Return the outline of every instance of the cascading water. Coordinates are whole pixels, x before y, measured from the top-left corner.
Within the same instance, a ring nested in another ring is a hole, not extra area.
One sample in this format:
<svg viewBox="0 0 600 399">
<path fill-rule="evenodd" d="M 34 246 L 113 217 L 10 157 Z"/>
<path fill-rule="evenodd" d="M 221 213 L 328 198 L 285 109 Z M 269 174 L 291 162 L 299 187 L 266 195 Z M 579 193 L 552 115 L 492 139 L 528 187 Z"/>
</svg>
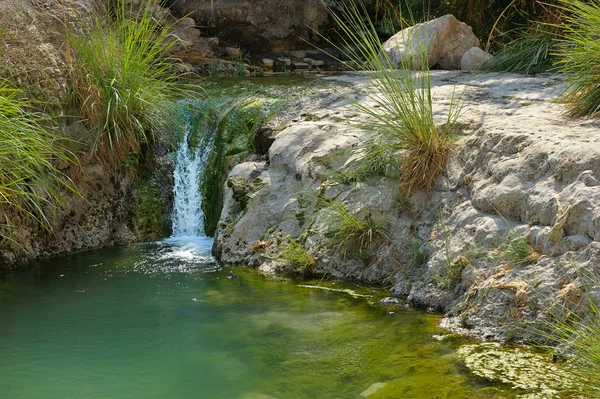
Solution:
<svg viewBox="0 0 600 399">
<path fill-rule="evenodd" d="M 184 137 L 179 146 L 176 156 L 176 164 L 174 174 L 174 199 L 173 222 L 173 237 L 204 237 L 204 215 L 202 207 L 201 179 L 214 145 L 214 132 L 207 132 L 196 148 L 190 148 L 189 140 L 191 132 L 191 127 L 188 123 Z"/>
</svg>

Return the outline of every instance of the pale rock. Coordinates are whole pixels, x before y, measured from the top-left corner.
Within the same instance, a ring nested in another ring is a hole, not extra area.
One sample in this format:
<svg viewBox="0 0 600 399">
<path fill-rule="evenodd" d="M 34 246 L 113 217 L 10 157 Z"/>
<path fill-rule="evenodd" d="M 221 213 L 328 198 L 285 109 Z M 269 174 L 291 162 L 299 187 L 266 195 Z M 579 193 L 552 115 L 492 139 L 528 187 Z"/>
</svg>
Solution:
<svg viewBox="0 0 600 399">
<path fill-rule="evenodd" d="M 461 60 L 460 67 L 461 70 L 470 71 L 474 71 L 478 69 L 482 66 L 489 64 L 493 57 L 488 53 L 478 47 L 473 47 L 466 52 L 463 56 Z"/>
<path fill-rule="evenodd" d="M 437 65 L 443 69 L 459 69 L 462 57 L 470 48 L 479 46 L 479 41 L 472 32 L 472 28 L 457 19 L 451 14 L 407 28 L 394 35 L 383 44 L 383 50 L 394 64 L 398 67 L 408 63 L 412 69 L 418 69 L 426 67 L 432 68 Z"/>
<path fill-rule="evenodd" d="M 263 65 L 268 68 L 272 68 L 274 65 L 274 60 L 266 58 L 265 57 L 262 61 Z"/>
</svg>

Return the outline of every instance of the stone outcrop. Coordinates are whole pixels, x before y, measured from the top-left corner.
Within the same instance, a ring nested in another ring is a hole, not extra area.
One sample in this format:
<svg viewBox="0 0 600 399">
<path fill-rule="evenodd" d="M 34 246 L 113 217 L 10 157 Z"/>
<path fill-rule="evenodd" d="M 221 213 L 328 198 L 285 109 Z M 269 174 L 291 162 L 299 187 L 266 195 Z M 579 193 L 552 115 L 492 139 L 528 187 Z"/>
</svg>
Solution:
<svg viewBox="0 0 600 399">
<path fill-rule="evenodd" d="M 197 24 L 206 36 L 216 36 L 222 40 L 257 53 L 293 49 L 299 45 L 305 45 L 301 38 L 310 39 L 313 34 L 312 29 L 316 29 L 327 20 L 327 12 L 318 0 L 219 0 L 212 1 L 204 0 L 187 0 L 185 1 L 171 1 L 171 9 L 178 15 L 188 15 L 196 20 Z"/>
<path fill-rule="evenodd" d="M 468 50 L 474 47 L 479 47 L 479 41 L 472 32 L 472 28 L 456 19 L 453 15 L 446 15 L 439 18 L 404 29 L 393 36 L 383 44 L 383 50 L 396 66 L 409 65 L 415 69 L 420 69 L 426 66 L 430 68 L 437 66 L 442 69 L 454 70 L 460 68 L 460 63 L 463 56 Z"/>
<path fill-rule="evenodd" d="M 582 308 L 582 293 L 599 301 L 600 292 L 585 275 L 596 273 L 600 258 L 600 142 L 596 121 L 572 122 L 562 115 L 563 108 L 552 101 L 564 88 L 556 76 L 530 77 L 494 74 L 471 75 L 432 71 L 434 112 L 446 110 L 455 84 L 459 91 L 466 87 L 464 113 L 460 120 L 461 140 L 432 194 L 416 193 L 409 198 L 399 195 L 397 180 L 379 175 L 353 185 L 336 182 L 332 174 L 349 166 L 358 155 L 355 150 L 373 134 L 346 122 L 357 117 L 355 109 L 329 89 L 319 89 L 303 104 L 315 103 L 314 108 L 304 109 L 306 120 L 299 118 L 278 134 L 269 152 L 269 162 L 252 162 L 239 165 L 231 171 L 214 253 L 224 262 L 252 265 L 265 272 L 294 270 L 294 266 L 278 257 L 287 235 L 303 243 L 309 255 L 316 259 L 316 274 L 374 282 L 393 282 L 392 294 L 412 305 L 445 312 L 444 326 L 474 337 L 506 339 L 533 337 L 525 322 L 542 321 L 556 307 Z M 352 215 L 386 216 L 390 241 L 383 241 L 366 260 L 357 253 L 343 257 L 331 246 L 329 211 L 318 198 L 330 198 L 344 204 Z M 516 233 L 522 236 L 542 256 L 533 264 L 517 266 L 507 263 L 501 255 L 508 239 Z M 362 74 L 330 78 L 343 95 L 351 96 L 370 85 Z"/>
</svg>

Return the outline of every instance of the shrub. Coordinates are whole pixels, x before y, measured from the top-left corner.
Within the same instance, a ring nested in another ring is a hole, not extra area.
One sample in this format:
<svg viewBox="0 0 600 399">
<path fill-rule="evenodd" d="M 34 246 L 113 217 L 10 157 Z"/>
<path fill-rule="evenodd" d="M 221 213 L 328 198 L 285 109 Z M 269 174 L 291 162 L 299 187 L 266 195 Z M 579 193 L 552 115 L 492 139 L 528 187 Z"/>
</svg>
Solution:
<svg viewBox="0 0 600 399">
<path fill-rule="evenodd" d="M 132 5 L 126 5 L 125 0 L 116 0 L 113 18 L 105 24 L 99 22 L 83 35 L 70 37 L 74 53 L 73 78 L 73 95 L 76 102 L 92 131 L 90 142 L 92 154 L 104 164 L 117 169 L 124 163 L 128 155 L 138 153 L 143 145 L 154 142 L 156 135 L 171 131 L 178 125 L 181 113 L 176 111 L 176 99 L 190 93 L 178 80 L 173 61 L 167 57 L 167 52 L 175 42 L 169 35 L 169 26 L 160 26 L 150 13 L 152 1 L 145 1 L 137 14 L 133 13 Z"/>
<path fill-rule="evenodd" d="M 438 175 L 442 173 L 445 162 L 456 141 L 454 130 L 456 122 L 462 110 L 462 100 L 453 95 L 450 101 L 450 106 L 444 124 L 438 125 L 434 119 L 433 110 L 430 73 L 427 64 L 419 71 L 410 71 L 414 59 L 409 58 L 402 61 L 399 70 L 382 49 L 382 44 L 373 23 L 369 18 L 366 9 L 353 0 L 339 5 L 341 12 L 338 16 L 331 8 L 329 11 L 342 31 L 344 44 L 344 48 L 336 47 L 352 61 L 346 64 L 349 68 L 367 70 L 370 83 L 365 89 L 366 102 L 353 101 L 352 104 L 361 112 L 371 117 L 373 122 L 369 124 L 379 132 L 377 140 L 404 150 L 404 157 L 399 172 L 404 190 L 408 194 L 417 189 L 431 190 Z M 420 54 L 416 55 L 421 60 L 427 60 L 426 49 L 421 46 Z"/>
<path fill-rule="evenodd" d="M 600 63 L 600 42 L 598 38 L 600 34 L 600 0 L 583 1 L 579 0 L 560 0 L 558 8 L 562 9 L 564 22 L 560 26 L 562 33 L 557 54 L 561 58 L 557 63 L 565 74 L 568 86 L 562 95 L 561 100 L 569 105 L 569 114 L 573 117 L 598 117 L 600 109 L 600 73 L 597 68 Z"/>
<path fill-rule="evenodd" d="M 43 228 L 51 230 L 50 212 L 63 205 L 61 189 L 77 192 L 69 178 L 55 166 L 57 160 L 73 164 L 74 158 L 62 145 L 64 140 L 46 130 L 44 126 L 52 126 L 52 120 L 33 110 L 28 100 L 24 98 L 21 90 L 10 88 L 6 81 L 0 81 L 0 207 L 7 206 L 21 212 L 37 221 Z M 5 212 L 4 217 L 6 223 L 10 223 L 9 217 Z M 8 238 L 0 231 L 0 237 Z"/>
</svg>

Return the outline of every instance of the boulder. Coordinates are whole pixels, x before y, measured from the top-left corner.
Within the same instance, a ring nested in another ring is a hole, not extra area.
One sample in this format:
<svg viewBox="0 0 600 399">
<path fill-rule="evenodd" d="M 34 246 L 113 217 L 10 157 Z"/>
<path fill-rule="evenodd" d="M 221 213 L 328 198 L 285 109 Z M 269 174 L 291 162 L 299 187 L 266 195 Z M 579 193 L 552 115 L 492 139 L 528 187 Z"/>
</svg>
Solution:
<svg viewBox="0 0 600 399">
<path fill-rule="evenodd" d="M 464 54 L 461 60 L 460 67 L 461 70 L 469 71 L 473 71 L 478 69 L 482 66 L 489 63 L 493 57 L 488 53 L 478 47 L 473 47 Z"/>
<path fill-rule="evenodd" d="M 463 56 L 470 48 L 479 47 L 479 41 L 472 31 L 471 27 L 457 20 L 454 16 L 449 14 L 433 20 L 415 25 L 399 32 L 383 44 L 383 50 L 394 64 L 398 66 L 409 64 L 411 68 L 416 69 L 427 67 L 431 68 L 437 65 L 442 69 L 458 69 Z"/>
</svg>

